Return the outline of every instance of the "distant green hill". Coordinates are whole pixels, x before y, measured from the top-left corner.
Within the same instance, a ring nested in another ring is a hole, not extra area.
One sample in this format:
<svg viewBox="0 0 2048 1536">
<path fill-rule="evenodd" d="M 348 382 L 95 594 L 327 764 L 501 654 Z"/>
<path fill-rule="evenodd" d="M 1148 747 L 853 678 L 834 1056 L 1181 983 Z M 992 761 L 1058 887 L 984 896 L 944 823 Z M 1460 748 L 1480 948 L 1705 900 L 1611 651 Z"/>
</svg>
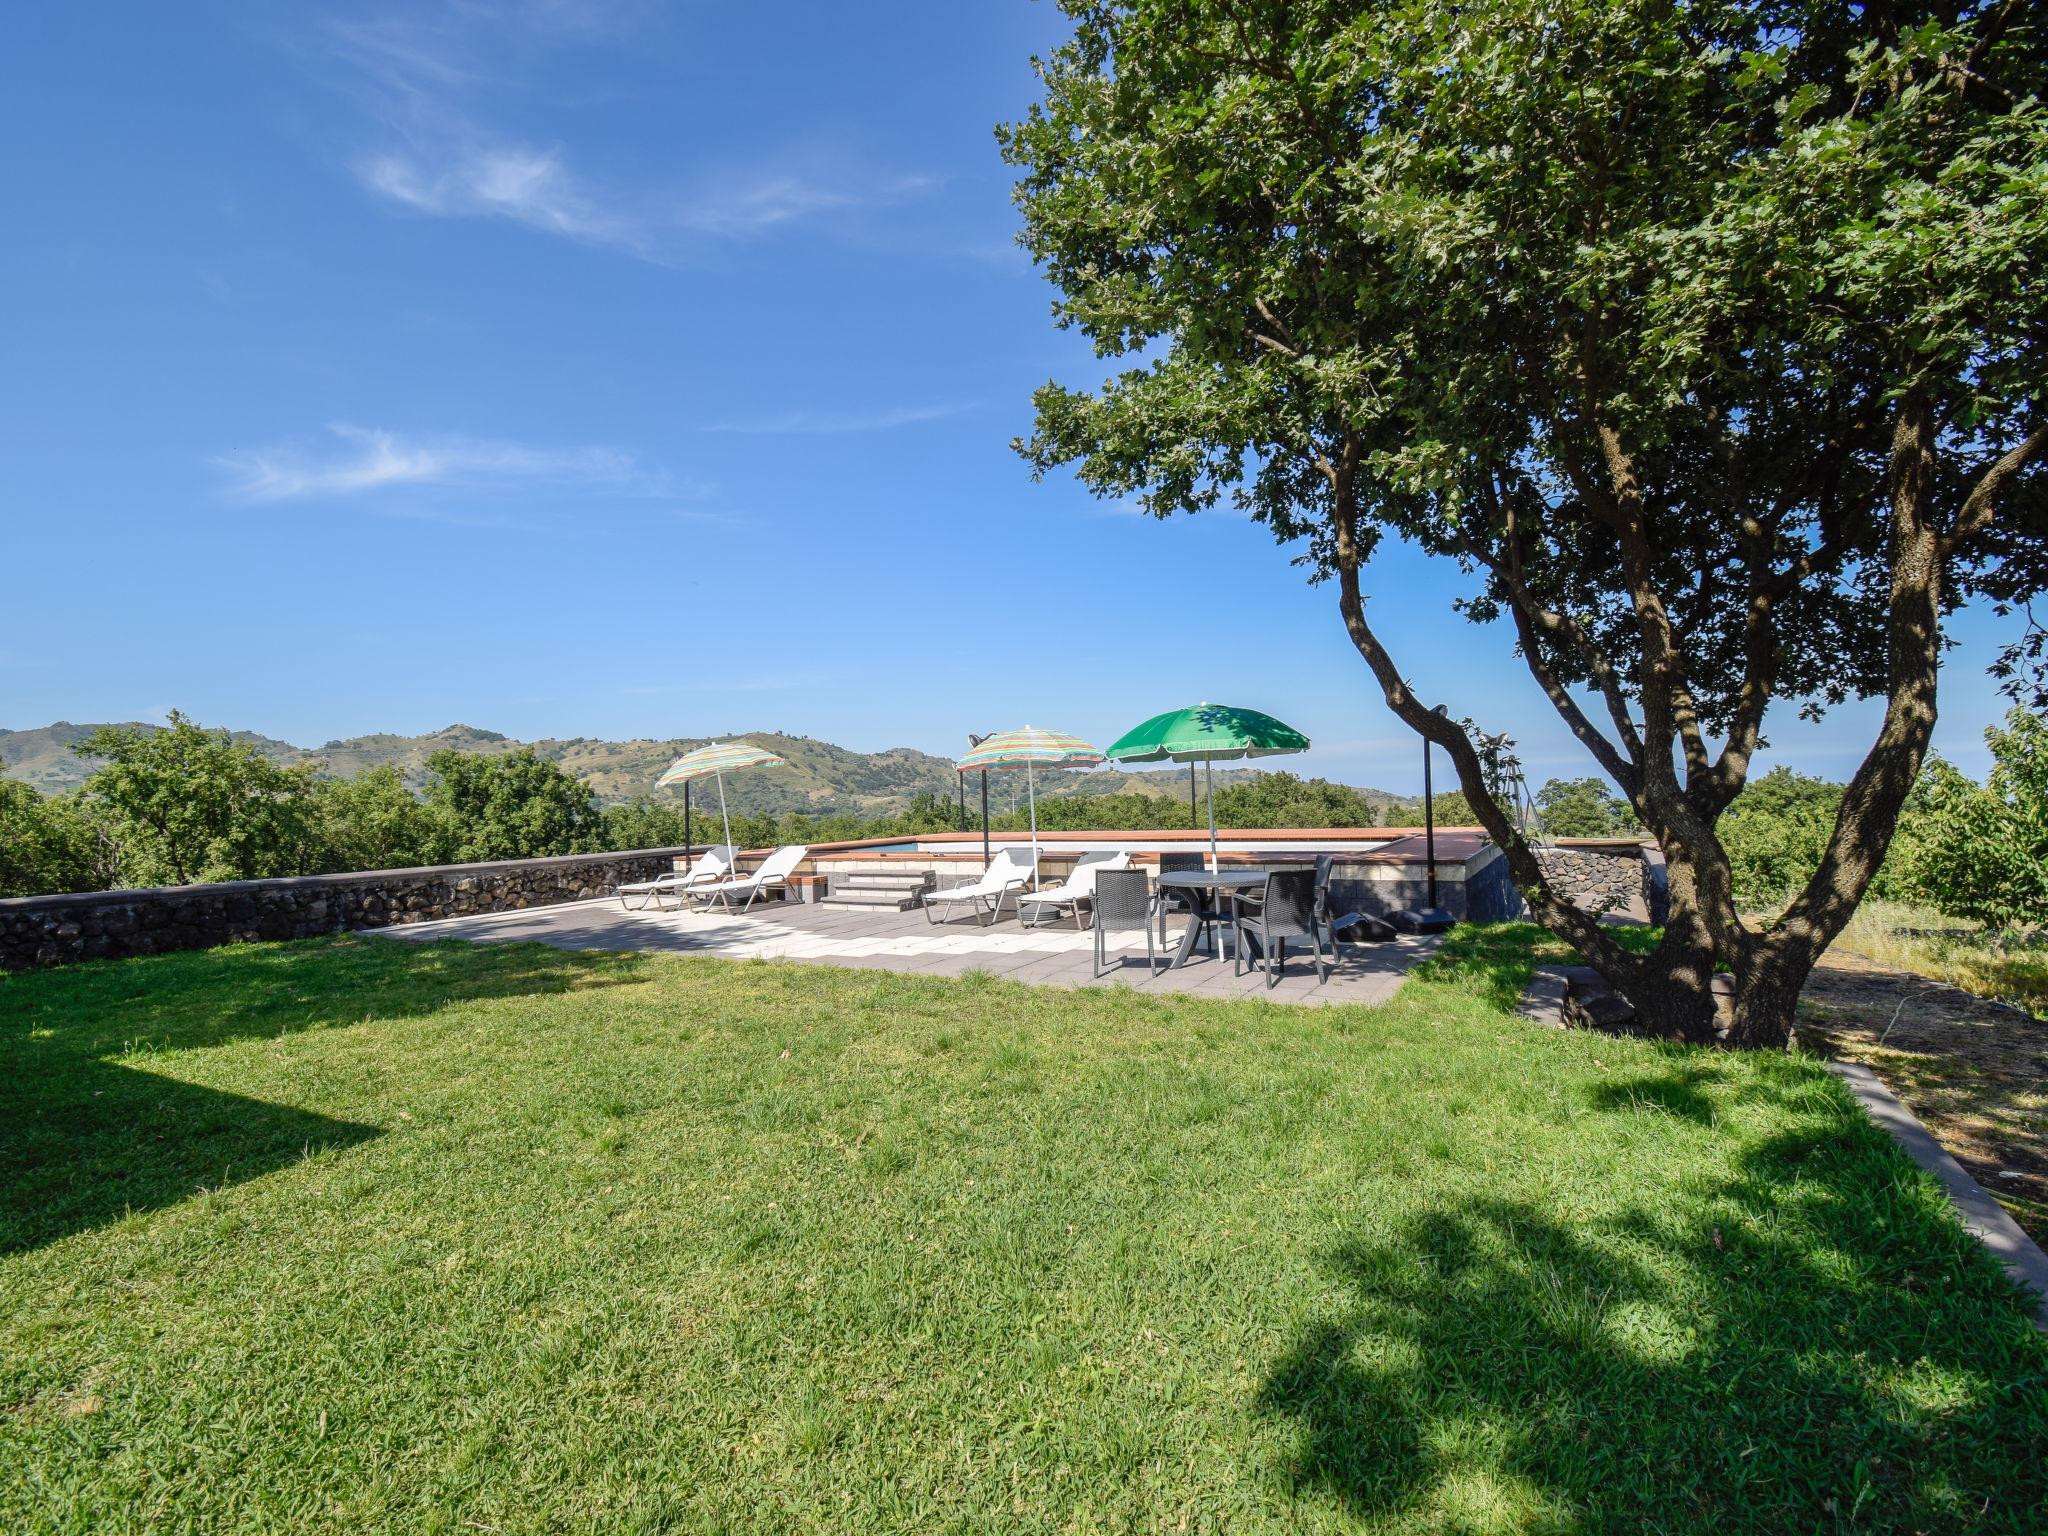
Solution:
<svg viewBox="0 0 2048 1536">
<path fill-rule="evenodd" d="M 71 748 L 102 727 L 99 723 L 76 724 L 62 720 L 42 728 L 19 731 L 0 729 L 0 760 L 4 760 L 6 777 L 28 782 L 45 793 L 59 793 L 76 787 L 92 770 L 92 763 L 78 756 Z M 285 762 L 299 761 L 309 755 L 291 744 L 244 730 L 230 733 L 236 741 L 252 743 L 271 756 Z M 147 722 L 124 722 L 133 729 L 152 730 L 160 728 Z"/>
<path fill-rule="evenodd" d="M 791 811 L 880 815 L 903 810 L 920 791 L 951 797 L 957 790 L 951 761 L 907 747 L 865 754 L 810 738 L 775 732 L 747 732 L 735 737 L 757 743 L 789 759 L 789 767 L 741 773 L 726 780 L 727 801 L 735 812 L 779 814 Z M 250 732 L 232 733 L 283 763 L 316 762 L 327 772 L 345 776 L 390 763 L 416 788 L 424 779 L 427 756 L 444 748 L 481 753 L 505 752 L 523 744 L 498 733 L 459 724 L 420 736 L 372 734 L 305 748 Z M 533 741 L 536 752 L 590 785 L 604 803 L 619 803 L 643 794 L 680 799 L 680 791 L 656 791 L 655 780 L 675 757 L 710 738 L 637 739 L 625 741 L 573 738 Z M 60 722 L 34 730 L 0 730 L 0 756 L 7 776 L 27 781 L 48 794 L 76 788 L 93 766 L 70 749 L 99 726 Z M 1185 798 L 1187 781 L 1185 769 L 1132 773 L 1114 770 L 1041 774 L 1040 796 L 1130 792 Z M 1023 804 L 1023 775 L 991 774 L 991 804 L 998 812 Z M 1365 789 L 1382 813 L 1414 802 L 1379 790 Z M 1215 773 L 1219 786 L 1258 771 L 1234 768 Z M 970 779 L 970 802 L 978 796 L 978 785 Z"/>
</svg>

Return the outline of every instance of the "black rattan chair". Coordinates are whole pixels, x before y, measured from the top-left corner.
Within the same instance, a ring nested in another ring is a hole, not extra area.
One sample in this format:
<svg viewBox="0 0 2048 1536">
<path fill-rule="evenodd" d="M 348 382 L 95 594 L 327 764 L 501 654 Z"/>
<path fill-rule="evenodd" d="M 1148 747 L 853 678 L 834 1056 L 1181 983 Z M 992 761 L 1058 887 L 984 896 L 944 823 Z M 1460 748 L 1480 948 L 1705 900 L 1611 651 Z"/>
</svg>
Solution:
<svg viewBox="0 0 2048 1536">
<path fill-rule="evenodd" d="M 1095 954 L 1094 974 L 1098 979 L 1106 970 L 1106 933 L 1113 928 L 1124 930 L 1143 927 L 1147 940 L 1148 975 L 1157 976 L 1158 959 L 1153 926 L 1155 901 L 1146 871 L 1131 869 L 1103 869 L 1097 875 L 1092 903 Z"/>
<path fill-rule="evenodd" d="M 1306 941 L 1313 951 L 1319 984 L 1327 980 L 1328 969 L 1316 909 L 1316 871 L 1304 868 L 1269 873 L 1260 899 L 1233 902 L 1235 938 L 1234 973 L 1244 974 L 1246 937 L 1256 938 L 1268 989 L 1276 984 L 1285 970 L 1285 943 L 1290 939 Z"/>
<path fill-rule="evenodd" d="M 1335 856 L 1331 854 L 1321 854 L 1316 857 L 1314 869 L 1315 876 L 1313 914 L 1320 942 L 1327 944 L 1333 966 L 1338 962 L 1338 954 L 1333 923 L 1330 883 Z"/>
<path fill-rule="evenodd" d="M 1170 912 L 1194 913 L 1205 909 L 1208 893 L 1162 886 L 1156 893 L 1155 907 L 1158 918 L 1160 943 L 1165 943 L 1165 917 Z M 1163 852 L 1158 857 L 1158 874 L 1201 872 L 1207 868 L 1206 854 Z M 1208 924 L 1204 923 L 1205 937 Z"/>
</svg>

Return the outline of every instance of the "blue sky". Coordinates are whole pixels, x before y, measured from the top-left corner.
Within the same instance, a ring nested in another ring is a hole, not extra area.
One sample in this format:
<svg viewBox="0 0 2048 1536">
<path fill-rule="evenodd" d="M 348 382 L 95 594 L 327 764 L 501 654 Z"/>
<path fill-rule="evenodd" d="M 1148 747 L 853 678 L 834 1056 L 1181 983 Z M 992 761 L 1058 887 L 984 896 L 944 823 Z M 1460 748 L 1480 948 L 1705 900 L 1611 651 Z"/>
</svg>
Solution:
<svg viewBox="0 0 2048 1536">
<path fill-rule="evenodd" d="M 1261 530 L 1226 515 L 1159 523 L 1097 503 L 1065 479 L 1036 485 L 1010 449 L 1038 382 L 1100 375 L 1084 345 L 1048 323 L 1049 290 L 1014 245 L 1008 181 L 990 131 L 1030 101 L 1029 56 L 1055 40 L 1058 13 L 1027 1 L 768 6 L 467 2 L 399 8 L 211 4 L 23 7 L 0 56 L 1 194 L 13 216 L 0 252 L 0 440 L 6 452 L 6 619 L 0 627 L 0 726 L 158 716 L 167 708 L 301 742 L 466 722 L 527 738 L 793 731 L 861 748 L 959 749 L 966 731 L 1043 723 L 1105 741 L 1153 711 L 1207 698 L 1267 708 L 1316 739 L 1301 769 L 1401 790 L 1419 785 L 1417 744 L 1379 703 L 1333 609 Z M 1459 577 L 1397 550 L 1371 576 L 1376 615 L 1426 696 L 1518 736 L 1532 781 L 1590 771 L 1498 634 L 1452 617 Z M 1999 702 L 1981 669 L 2003 629 L 1985 613 L 1964 615 L 1946 685 L 1939 747 L 1975 773 Z M 1841 778 L 1874 733 L 1867 706 L 1805 726 L 1784 706 L 1769 759 Z"/>
</svg>

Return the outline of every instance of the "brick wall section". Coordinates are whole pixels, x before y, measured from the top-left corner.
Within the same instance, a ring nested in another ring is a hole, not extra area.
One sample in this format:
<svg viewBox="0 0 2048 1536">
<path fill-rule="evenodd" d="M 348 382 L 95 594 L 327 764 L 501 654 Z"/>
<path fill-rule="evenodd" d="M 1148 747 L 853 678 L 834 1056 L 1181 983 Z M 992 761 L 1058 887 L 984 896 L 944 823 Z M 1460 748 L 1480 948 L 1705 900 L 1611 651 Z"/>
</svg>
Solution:
<svg viewBox="0 0 2048 1536">
<path fill-rule="evenodd" d="M 670 871 L 677 848 L 332 875 L 0 900 L 0 970 L 24 970 L 99 958 L 114 958 L 261 940 L 278 940 L 559 903 L 603 895 L 619 884 Z"/>
</svg>

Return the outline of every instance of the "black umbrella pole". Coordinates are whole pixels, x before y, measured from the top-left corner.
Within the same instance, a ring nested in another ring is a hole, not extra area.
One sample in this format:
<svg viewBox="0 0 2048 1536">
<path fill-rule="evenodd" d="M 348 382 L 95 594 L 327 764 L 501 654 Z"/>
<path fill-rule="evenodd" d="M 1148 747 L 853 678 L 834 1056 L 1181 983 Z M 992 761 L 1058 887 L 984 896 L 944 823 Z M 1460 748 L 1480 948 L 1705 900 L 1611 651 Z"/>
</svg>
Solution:
<svg viewBox="0 0 2048 1536">
<path fill-rule="evenodd" d="M 694 852 L 692 836 L 691 803 L 690 783 L 686 780 L 684 784 L 685 838 L 686 856 L 692 856 Z"/>
<path fill-rule="evenodd" d="M 984 865 L 990 863 L 990 825 L 988 781 L 987 770 L 983 769 L 980 774 L 981 780 L 981 799 Z"/>
<path fill-rule="evenodd" d="M 1427 872 L 1427 905 L 1433 909 L 1437 906 L 1437 875 L 1434 836 L 1432 757 L 1430 742 L 1425 738 L 1424 744 L 1425 814 L 1425 829 Z"/>
<path fill-rule="evenodd" d="M 1198 792 L 1196 761 L 1190 760 L 1190 828 L 1199 830 L 1201 823 Z"/>
</svg>

